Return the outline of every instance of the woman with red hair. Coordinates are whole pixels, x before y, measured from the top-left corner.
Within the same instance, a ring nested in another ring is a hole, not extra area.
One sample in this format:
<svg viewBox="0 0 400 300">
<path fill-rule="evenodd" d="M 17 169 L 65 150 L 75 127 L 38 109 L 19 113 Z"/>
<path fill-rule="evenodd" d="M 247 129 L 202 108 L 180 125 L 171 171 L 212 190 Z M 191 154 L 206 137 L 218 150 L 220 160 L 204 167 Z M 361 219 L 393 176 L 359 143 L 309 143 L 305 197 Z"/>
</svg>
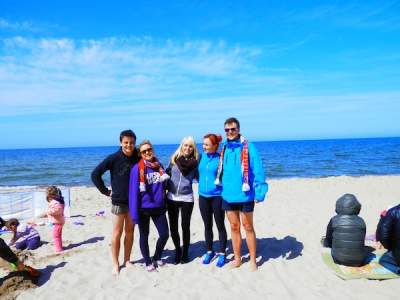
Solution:
<svg viewBox="0 0 400 300">
<path fill-rule="evenodd" d="M 220 135 L 210 133 L 205 135 L 203 141 L 203 152 L 199 165 L 199 205 L 201 214 L 205 228 L 205 238 L 207 251 L 202 258 L 203 264 L 209 264 L 216 254 L 213 250 L 213 215 L 219 234 L 219 249 L 217 253 L 217 259 L 216 266 L 220 267 L 224 266 L 226 259 L 226 254 L 227 234 L 224 222 L 224 212 L 222 209 L 221 186 L 215 185 L 215 179 L 217 175 L 217 172 L 220 156 L 218 152 L 219 144 L 222 139 Z"/>
</svg>

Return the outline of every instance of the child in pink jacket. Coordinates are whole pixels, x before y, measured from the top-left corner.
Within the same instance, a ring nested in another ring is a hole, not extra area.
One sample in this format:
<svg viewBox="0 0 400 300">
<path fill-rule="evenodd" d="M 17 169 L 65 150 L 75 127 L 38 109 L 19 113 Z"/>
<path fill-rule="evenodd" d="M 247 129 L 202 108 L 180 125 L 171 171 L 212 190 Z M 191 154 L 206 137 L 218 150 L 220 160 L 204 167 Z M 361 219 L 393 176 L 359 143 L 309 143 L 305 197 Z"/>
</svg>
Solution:
<svg viewBox="0 0 400 300">
<path fill-rule="evenodd" d="M 63 250 L 62 243 L 62 229 L 65 222 L 64 213 L 64 199 L 61 193 L 60 189 L 55 186 L 49 186 L 46 191 L 46 197 L 48 204 L 47 215 L 49 220 L 52 224 L 53 235 L 55 250 L 55 252 L 60 252 Z"/>
</svg>

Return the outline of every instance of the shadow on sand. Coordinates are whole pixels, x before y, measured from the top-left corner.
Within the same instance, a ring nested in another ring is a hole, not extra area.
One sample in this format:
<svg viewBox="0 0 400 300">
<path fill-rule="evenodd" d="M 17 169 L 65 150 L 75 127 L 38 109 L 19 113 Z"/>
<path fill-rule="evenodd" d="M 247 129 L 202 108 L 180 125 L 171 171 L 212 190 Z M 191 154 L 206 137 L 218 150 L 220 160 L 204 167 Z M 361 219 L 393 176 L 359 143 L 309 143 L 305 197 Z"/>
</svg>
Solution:
<svg viewBox="0 0 400 300">
<path fill-rule="evenodd" d="M 101 237 L 94 237 L 78 243 L 74 243 L 67 245 L 69 246 L 64 247 L 64 250 L 69 250 L 78 247 L 82 245 L 89 244 L 98 243 L 96 242 L 104 240 L 104 236 L 99 236 Z"/>
<path fill-rule="evenodd" d="M 39 269 L 39 270 L 41 273 L 40 277 L 36 280 L 37 285 L 40 286 L 44 285 L 50 278 L 52 273 L 55 269 L 60 268 L 65 266 L 67 262 L 63 261 L 65 262 L 61 262 L 55 265 L 51 265 L 47 266 L 43 269 Z"/>
<path fill-rule="evenodd" d="M 282 239 L 272 238 L 257 238 L 257 257 L 261 257 L 257 263 L 258 267 L 262 265 L 270 259 L 275 259 L 281 257 L 289 260 L 294 259 L 301 255 L 304 247 L 302 242 L 298 241 L 295 237 L 287 236 Z M 191 244 L 189 249 L 189 263 L 197 258 L 201 257 L 206 251 L 204 241 L 200 241 Z M 162 258 L 167 263 L 173 264 L 175 256 L 175 249 L 164 249 Z M 241 251 L 244 263 L 249 260 L 248 251 L 245 238 L 242 241 L 242 247 Z M 232 247 L 231 240 L 228 240 L 228 247 L 227 252 L 228 256 L 232 256 Z M 219 242 L 214 242 L 214 250 L 219 249 Z M 132 263 L 144 263 L 144 259 L 138 259 Z M 154 250 L 154 248 L 150 252 L 151 256 Z"/>
<path fill-rule="evenodd" d="M 287 236 L 282 239 L 272 238 L 265 238 L 257 239 L 257 256 L 261 256 L 261 260 L 256 263 L 260 266 L 266 262 L 270 259 L 275 259 L 281 257 L 290 260 L 294 259 L 301 255 L 304 248 L 303 243 L 299 241 L 294 237 L 290 236 Z"/>
</svg>

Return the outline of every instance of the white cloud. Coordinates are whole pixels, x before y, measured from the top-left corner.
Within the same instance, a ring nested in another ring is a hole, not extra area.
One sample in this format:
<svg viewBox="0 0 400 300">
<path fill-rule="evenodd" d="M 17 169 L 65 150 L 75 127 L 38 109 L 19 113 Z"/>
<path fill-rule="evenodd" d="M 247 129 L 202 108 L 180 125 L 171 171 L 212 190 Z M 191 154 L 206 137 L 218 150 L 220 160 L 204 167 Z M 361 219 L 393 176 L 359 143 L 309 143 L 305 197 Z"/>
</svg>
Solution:
<svg viewBox="0 0 400 300">
<path fill-rule="evenodd" d="M 12 22 L 2 18 L 0 18 L 0 30 L 22 31 L 30 31 L 28 32 L 38 31 L 39 29 L 38 27 L 34 25 L 30 22 L 26 21 L 22 22 Z"/>
<path fill-rule="evenodd" d="M 266 89 L 289 85 L 281 70 L 274 75 L 271 69 L 265 74 L 256 68 L 255 60 L 260 53 L 259 49 L 229 46 L 222 42 L 197 41 L 177 42 L 171 40 L 159 41 L 148 38 L 112 38 L 95 40 L 49 39 L 42 38 L 38 39 L 15 37 L 0 41 L 0 102 L 2 109 L 0 115 L 12 115 L 31 114 L 36 112 L 64 110 L 72 108 L 83 109 L 95 101 L 98 105 L 106 107 L 111 105 L 123 107 L 128 103 L 142 100 L 159 101 L 167 99 L 173 101 L 186 101 L 197 97 L 206 98 L 215 94 L 252 92 L 254 85 Z"/>
</svg>

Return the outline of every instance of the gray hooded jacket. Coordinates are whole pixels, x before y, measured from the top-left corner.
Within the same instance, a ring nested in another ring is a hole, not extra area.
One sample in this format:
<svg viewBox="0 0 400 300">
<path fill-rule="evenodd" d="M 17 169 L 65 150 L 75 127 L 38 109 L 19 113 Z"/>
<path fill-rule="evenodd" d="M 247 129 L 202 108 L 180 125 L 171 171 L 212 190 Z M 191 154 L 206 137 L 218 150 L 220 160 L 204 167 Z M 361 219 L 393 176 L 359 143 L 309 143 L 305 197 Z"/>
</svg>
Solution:
<svg viewBox="0 0 400 300">
<path fill-rule="evenodd" d="M 193 193 L 192 184 L 194 180 L 197 180 L 198 176 L 198 169 L 196 168 L 191 171 L 188 175 L 184 176 L 181 172 L 176 164 L 173 164 L 168 167 L 166 171 L 170 175 L 170 179 L 168 181 L 167 188 L 169 192 L 175 195 L 188 195 Z"/>
<path fill-rule="evenodd" d="M 365 246 L 366 225 L 363 219 L 358 216 L 361 209 L 361 205 L 353 194 L 345 194 L 336 201 L 336 211 L 337 215 L 332 218 L 327 226 L 326 239 L 327 246 L 332 248 L 331 252 L 334 261 L 340 264 L 350 266 L 359 266 L 364 264 L 366 255 Z"/>
</svg>

